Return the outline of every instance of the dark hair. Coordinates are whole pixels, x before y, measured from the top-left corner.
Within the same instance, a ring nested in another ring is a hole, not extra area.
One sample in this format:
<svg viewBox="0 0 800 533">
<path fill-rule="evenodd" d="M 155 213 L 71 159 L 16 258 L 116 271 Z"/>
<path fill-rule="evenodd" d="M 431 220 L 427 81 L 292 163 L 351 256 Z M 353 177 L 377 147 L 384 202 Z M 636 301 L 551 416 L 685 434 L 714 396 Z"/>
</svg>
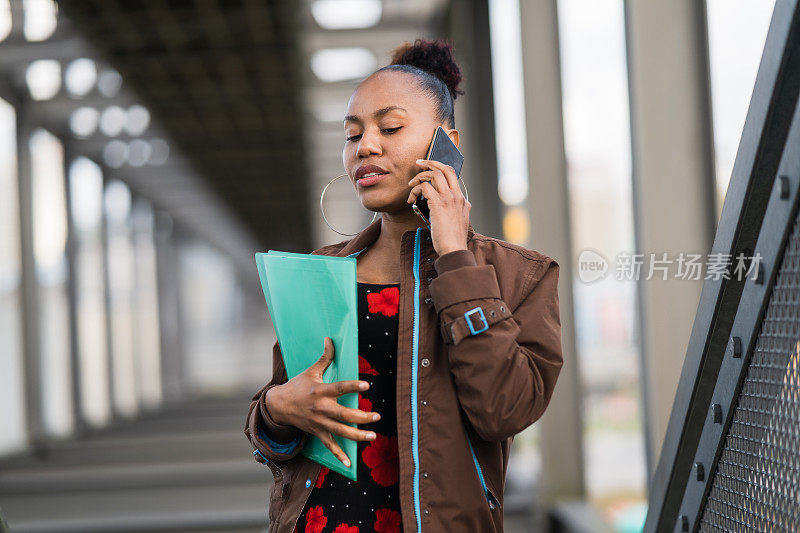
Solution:
<svg viewBox="0 0 800 533">
<path fill-rule="evenodd" d="M 415 76 L 419 82 L 424 92 L 431 96 L 437 103 L 437 114 L 439 119 L 451 127 L 455 127 L 454 106 L 453 101 L 458 96 L 465 93 L 457 87 L 463 78 L 460 68 L 454 58 L 454 50 L 452 44 L 442 40 L 432 41 L 417 38 L 413 44 L 406 42 L 392 51 L 392 63 L 375 72 L 390 70 L 406 72 Z"/>
</svg>

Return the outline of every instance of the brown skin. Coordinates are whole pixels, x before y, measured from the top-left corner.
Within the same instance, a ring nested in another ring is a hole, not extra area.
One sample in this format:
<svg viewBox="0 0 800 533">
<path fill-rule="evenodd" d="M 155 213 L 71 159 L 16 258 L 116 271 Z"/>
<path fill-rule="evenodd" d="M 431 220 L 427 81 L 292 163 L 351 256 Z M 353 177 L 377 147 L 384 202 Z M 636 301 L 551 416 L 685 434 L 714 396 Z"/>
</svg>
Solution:
<svg viewBox="0 0 800 533">
<path fill-rule="evenodd" d="M 455 145 L 459 145 L 459 131 L 448 127 L 437 118 L 434 100 L 421 90 L 414 76 L 404 72 L 383 71 L 371 75 L 358 86 L 349 102 L 344 123 L 345 142 L 343 152 L 343 163 L 362 204 L 369 210 L 381 213 L 381 230 L 376 242 L 357 257 L 357 280 L 369 283 L 398 283 L 400 276 L 399 258 L 402 234 L 425 225 L 410 207 L 421 193 L 429 200 L 432 245 L 439 255 L 466 248 L 470 204 L 464 197 L 453 168 L 440 162 L 422 159 L 426 156 L 436 127 L 442 126 Z M 333 341 L 326 336 L 323 354 L 316 363 L 284 384 L 270 389 L 266 400 L 270 414 L 277 423 L 294 426 L 316 436 L 348 467 L 347 457 L 333 438 L 334 434 L 357 441 L 373 440 L 376 433 L 351 427 L 346 423 L 365 424 L 379 420 L 379 413 L 343 407 L 337 400 L 339 395 L 368 390 L 368 381 L 354 380 L 324 384 L 321 376 L 334 357 Z M 359 166 L 375 164 L 390 172 L 374 185 L 364 188 L 356 183 L 355 174 Z"/>
</svg>

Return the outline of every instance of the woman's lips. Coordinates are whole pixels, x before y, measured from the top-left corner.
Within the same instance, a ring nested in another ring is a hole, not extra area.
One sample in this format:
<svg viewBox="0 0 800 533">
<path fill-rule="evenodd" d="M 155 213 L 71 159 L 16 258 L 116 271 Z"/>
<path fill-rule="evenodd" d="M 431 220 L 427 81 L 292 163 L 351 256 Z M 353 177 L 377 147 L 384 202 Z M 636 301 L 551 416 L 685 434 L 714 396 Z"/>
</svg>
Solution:
<svg viewBox="0 0 800 533">
<path fill-rule="evenodd" d="M 357 179 L 357 184 L 364 187 L 374 185 L 388 174 L 374 174 L 372 175 L 368 175 L 358 180 Z"/>
</svg>

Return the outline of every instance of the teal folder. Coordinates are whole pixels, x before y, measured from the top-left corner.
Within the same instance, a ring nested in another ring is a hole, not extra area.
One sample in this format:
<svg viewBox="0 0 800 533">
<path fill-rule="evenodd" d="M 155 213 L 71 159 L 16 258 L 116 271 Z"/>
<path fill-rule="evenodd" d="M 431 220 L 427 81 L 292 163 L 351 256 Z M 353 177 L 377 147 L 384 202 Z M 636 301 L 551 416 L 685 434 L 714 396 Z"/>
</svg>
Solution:
<svg viewBox="0 0 800 533">
<path fill-rule="evenodd" d="M 267 253 L 256 253 L 255 258 L 268 309 L 274 325 L 289 380 L 304 371 L 319 359 L 323 351 L 324 337 L 330 337 L 334 344 L 334 359 L 323 374 L 323 382 L 330 383 L 337 381 L 358 379 L 358 335 L 356 257 L 336 257 L 269 250 Z M 351 465 L 348 469 L 316 436 L 311 435 L 301 453 L 308 458 L 356 481 L 357 442 L 337 435 L 332 435 L 350 460 Z M 358 393 L 348 393 L 338 397 L 338 402 L 345 407 L 358 408 Z"/>
</svg>

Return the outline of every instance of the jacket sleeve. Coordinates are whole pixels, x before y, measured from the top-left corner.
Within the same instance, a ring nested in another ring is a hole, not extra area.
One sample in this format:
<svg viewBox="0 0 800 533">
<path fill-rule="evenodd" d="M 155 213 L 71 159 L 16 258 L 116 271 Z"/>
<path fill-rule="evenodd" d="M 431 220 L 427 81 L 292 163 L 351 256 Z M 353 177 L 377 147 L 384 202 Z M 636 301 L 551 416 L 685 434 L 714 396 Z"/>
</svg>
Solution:
<svg viewBox="0 0 800 533">
<path fill-rule="evenodd" d="M 502 299 L 494 265 L 477 265 L 473 251 L 459 250 L 439 256 L 434 265 L 438 275 L 430 284 L 431 295 L 440 320 L 441 331 L 446 343 L 449 362 L 460 403 L 475 430 L 483 439 L 493 441 L 503 440 L 517 434 L 540 418 L 548 405 L 563 363 L 558 292 L 559 264 L 549 257 L 538 262 L 522 289 L 526 294 L 513 312 Z"/>
<path fill-rule="evenodd" d="M 295 456 L 301 451 L 307 440 L 309 435 L 295 427 L 276 423 L 269 414 L 265 402 L 266 393 L 271 388 L 287 382 L 287 376 L 278 342 L 273 345 L 273 370 L 272 379 L 263 387 L 253 395 L 246 418 L 244 432 L 254 449 L 254 457 L 259 462 L 264 463 L 270 460 L 277 461 L 287 461 Z"/>
</svg>

